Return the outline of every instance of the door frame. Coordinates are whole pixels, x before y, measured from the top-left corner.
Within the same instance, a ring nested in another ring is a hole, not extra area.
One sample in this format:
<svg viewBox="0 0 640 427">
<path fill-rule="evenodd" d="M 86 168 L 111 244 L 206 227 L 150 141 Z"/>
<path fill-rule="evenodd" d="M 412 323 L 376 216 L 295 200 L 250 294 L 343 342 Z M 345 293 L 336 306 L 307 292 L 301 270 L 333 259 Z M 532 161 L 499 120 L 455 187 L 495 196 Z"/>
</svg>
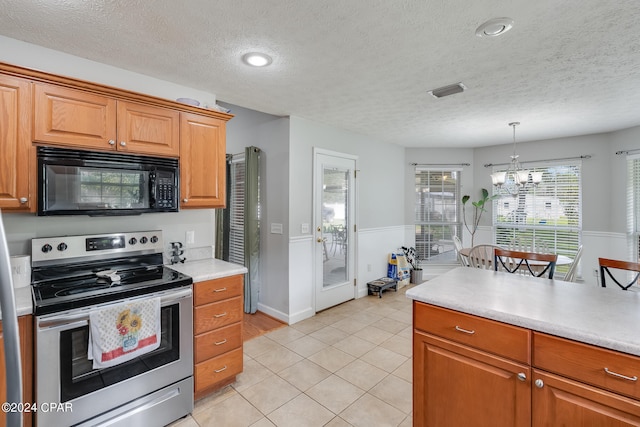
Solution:
<svg viewBox="0 0 640 427">
<path fill-rule="evenodd" d="M 312 254 L 313 261 L 312 294 L 312 300 L 314 313 L 318 313 L 317 306 L 317 285 L 316 280 L 318 272 L 318 268 L 317 259 L 321 258 L 322 254 L 318 255 L 318 251 L 322 251 L 322 245 L 316 244 L 317 233 L 316 228 L 321 221 L 317 214 L 320 211 L 317 206 L 319 202 L 317 192 L 318 181 L 317 160 L 317 155 L 324 155 L 342 158 L 354 161 L 353 192 L 353 211 L 350 217 L 352 222 L 350 226 L 354 227 L 352 243 L 353 247 L 353 280 L 357 283 L 353 287 L 353 300 L 358 297 L 357 275 L 358 267 L 358 235 L 356 226 L 358 222 L 358 185 L 356 177 L 358 169 L 358 156 L 351 154 L 325 149 L 317 147 L 313 147 L 312 184 L 312 243 L 313 247 Z"/>
</svg>

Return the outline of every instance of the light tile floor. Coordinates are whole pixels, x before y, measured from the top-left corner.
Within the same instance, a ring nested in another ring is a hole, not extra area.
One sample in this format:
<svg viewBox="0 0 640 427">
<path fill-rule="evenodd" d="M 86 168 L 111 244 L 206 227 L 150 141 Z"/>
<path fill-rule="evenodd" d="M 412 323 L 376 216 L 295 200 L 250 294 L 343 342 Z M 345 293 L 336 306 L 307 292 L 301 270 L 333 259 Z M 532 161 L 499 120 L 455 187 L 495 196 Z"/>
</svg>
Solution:
<svg viewBox="0 0 640 427">
<path fill-rule="evenodd" d="M 397 292 L 385 291 L 382 298 L 370 296 L 351 301 L 324 311 L 311 318 L 253 339 L 244 343 L 244 372 L 238 376 L 236 382 L 197 402 L 191 415 L 172 424 L 173 427 L 320 426 L 357 426 L 370 427 L 397 426 L 408 427 L 412 425 L 412 319 L 411 302 L 404 294 L 409 287 L 404 287 Z"/>
</svg>

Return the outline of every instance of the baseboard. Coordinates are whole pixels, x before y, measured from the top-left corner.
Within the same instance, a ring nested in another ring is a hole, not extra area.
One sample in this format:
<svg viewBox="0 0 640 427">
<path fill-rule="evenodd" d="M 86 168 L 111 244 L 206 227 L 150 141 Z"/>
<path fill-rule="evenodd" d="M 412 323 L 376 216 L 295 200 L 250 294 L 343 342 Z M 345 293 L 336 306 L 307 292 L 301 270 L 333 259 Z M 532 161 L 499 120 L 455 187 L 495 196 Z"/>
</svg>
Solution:
<svg viewBox="0 0 640 427">
<path fill-rule="evenodd" d="M 283 322 L 289 324 L 289 316 L 282 312 L 278 310 L 272 308 L 261 303 L 258 303 L 257 309 L 263 313 Z"/>
</svg>

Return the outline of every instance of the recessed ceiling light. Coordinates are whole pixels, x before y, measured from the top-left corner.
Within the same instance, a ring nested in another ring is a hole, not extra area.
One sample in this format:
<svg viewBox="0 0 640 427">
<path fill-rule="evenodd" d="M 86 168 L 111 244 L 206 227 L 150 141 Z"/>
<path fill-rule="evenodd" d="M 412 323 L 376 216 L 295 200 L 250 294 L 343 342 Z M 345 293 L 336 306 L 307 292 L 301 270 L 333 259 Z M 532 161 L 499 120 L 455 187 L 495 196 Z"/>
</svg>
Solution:
<svg viewBox="0 0 640 427">
<path fill-rule="evenodd" d="M 272 58 L 265 54 L 257 52 L 252 52 L 246 54 L 242 56 L 242 60 L 247 64 L 256 67 L 263 67 L 268 65 L 272 63 Z"/>
<path fill-rule="evenodd" d="M 500 18 L 494 18 L 487 21 L 479 26 L 476 30 L 476 35 L 479 37 L 495 37 L 503 34 L 511 29 L 514 23 L 513 19 L 506 17 L 502 17 Z"/>
</svg>

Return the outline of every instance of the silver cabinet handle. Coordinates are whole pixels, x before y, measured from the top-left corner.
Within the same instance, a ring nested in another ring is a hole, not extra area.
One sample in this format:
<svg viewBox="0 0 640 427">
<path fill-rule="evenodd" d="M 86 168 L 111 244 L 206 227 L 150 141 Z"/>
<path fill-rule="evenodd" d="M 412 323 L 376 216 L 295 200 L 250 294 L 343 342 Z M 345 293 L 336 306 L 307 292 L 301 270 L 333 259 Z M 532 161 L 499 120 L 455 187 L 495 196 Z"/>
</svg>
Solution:
<svg viewBox="0 0 640 427">
<path fill-rule="evenodd" d="M 617 373 L 613 371 L 611 371 L 606 367 L 605 366 L 604 370 L 607 374 L 612 376 L 630 381 L 634 382 L 638 380 L 638 377 L 636 376 L 631 377 Z"/>
<path fill-rule="evenodd" d="M 23 204 L 27 202 L 28 200 L 29 199 L 25 197 L 21 197 L 19 200 L 20 203 Z"/>
<path fill-rule="evenodd" d="M 184 203 L 187 203 L 188 201 L 187 197 L 186 199 L 185 197 L 183 200 Z"/>
<path fill-rule="evenodd" d="M 227 343 L 227 339 L 225 339 L 221 340 L 223 341 L 213 343 L 217 346 L 220 345 Z"/>
<path fill-rule="evenodd" d="M 225 287 L 223 288 L 215 289 L 214 292 L 223 292 L 227 290 L 227 288 Z"/>
<path fill-rule="evenodd" d="M 470 335 L 475 334 L 475 330 L 470 330 L 464 329 L 456 325 L 455 328 L 457 331 L 465 333 Z"/>
<path fill-rule="evenodd" d="M 223 368 L 216 370 L 213 371 L 216 373 L 218 373 L 223 371 L 227 369 L 227 368 L 226 364 Z"/>
<path fill-rule="evenodd" d="M 536 379 L 534 383 L 537 388 L 542 388 L 544 387 L 544 383 L 543 380 L 539 379 Z"/>
<path fill-rule="evenodd" d="M 218 318 L 223 317 L 227 315 L 227 312 L 225 312 L 221 314 L 214 315 L 215 318 Z"/>
<path fill-rule="evenodd" d="M 526 381 L 526 377 L 527 378 L 525 373 L 521 372 L 517 374 L 517 376 L 518 380 L 522 381 Z"/>
<path fill-rule="evenodd" d="M 120 144 L 123 148 L 124 147 L 126 146 L 126 142 L 125 141 L 121 141 Z"/>
<path fill-rule="evenodd" d="M 108 141 L 109 145 L 110 145 L 112 146 L 116 144 L 115 140 L 110 140 Z"/>
</svg>

